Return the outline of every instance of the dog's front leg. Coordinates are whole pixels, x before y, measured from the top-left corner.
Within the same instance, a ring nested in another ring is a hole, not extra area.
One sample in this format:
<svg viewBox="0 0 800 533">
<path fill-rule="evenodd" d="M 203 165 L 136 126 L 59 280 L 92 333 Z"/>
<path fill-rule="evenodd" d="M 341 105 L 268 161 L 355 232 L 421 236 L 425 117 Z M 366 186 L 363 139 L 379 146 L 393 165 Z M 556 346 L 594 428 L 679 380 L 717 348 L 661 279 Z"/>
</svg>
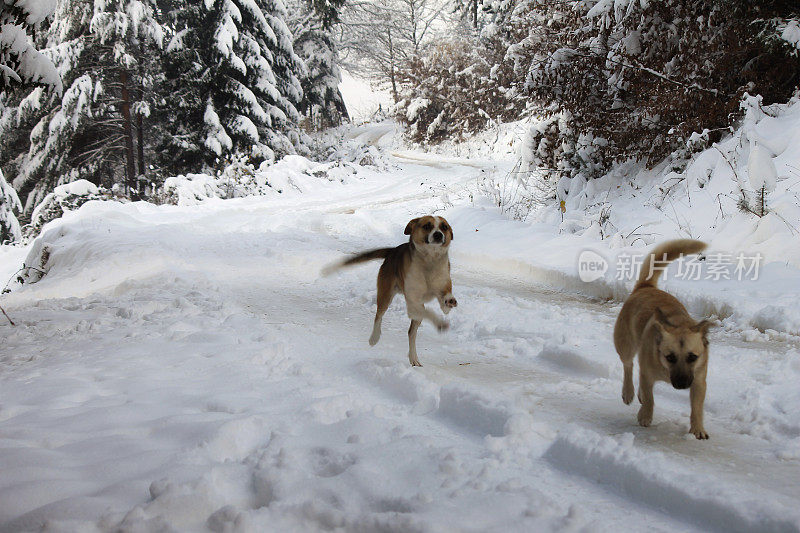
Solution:
<svg viewBox="0 0 800 533">
<path fill-rule="evenodd" d="M 435 313 L 425 307 L 423 303 L 416 302 L 412 302 L 407 299 L 407 310 L 409 318 L 420 322 L 423 320 L 428 320 L 435 325 L 440 332 L 446 331 L 449 327 L 449 323 L 435 314 Z"/>
<path fill-rule="evenodd" d="M 622 397 L 624 404 L 628 405 L 632 402 L 634 394 L 634 387 L 632 375 L 633 373 L 633 364 L 632 361 L 627 364 L 623 363 L 623 367 L 624 373 L 623 378 Z"/>
<path fill-rule="evenodd" d="M 654 384 L 653 382 L 649 380 L 640 372 L 640 376 L 638 398 L 641 404 L 641 407 L 638 413 L 638 421 L 641 426 L 646 427 L 650 426 L 652 421 L 654 406 L 653 388 Z"/>
<path fill-rule="evenodd" d="M 706 382 L 704 378 L 702 379 L 695 379 L 690 389 L 691 414 L 690 415 L 690 432 L 698 439 L 708 439 L 710 435 L 704 430 L 703 417 L 704 401 L 706 390 Z"/>
<path fill-rule="evenodd" d="M 414 320 L 412 319 L 408 332 L 409 350 L 408 356 L 411 366 L 422 366 L 418 359 L 416 349 L 416 339 L 417 331 L 421 323 L 420 321 Z"/>
<path fill-rule="evenodd" d="M 438 299 L 441 309 L 444 314 L 448 314 L 451 310 L 453 308 L 457 307 L 457 300 L 449 289 L 447 291 L 439 295 Z"/>
</svg>

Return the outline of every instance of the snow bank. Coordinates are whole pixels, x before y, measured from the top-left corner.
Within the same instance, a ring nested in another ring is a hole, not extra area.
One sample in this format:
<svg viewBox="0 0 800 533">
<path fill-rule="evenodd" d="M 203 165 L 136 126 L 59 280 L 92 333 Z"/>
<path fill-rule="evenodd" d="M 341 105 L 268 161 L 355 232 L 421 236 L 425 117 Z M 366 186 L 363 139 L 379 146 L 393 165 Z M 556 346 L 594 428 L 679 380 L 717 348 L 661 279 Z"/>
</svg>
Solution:
<svg viewBox="0 0 800 533">
<path fill-rule="evenodd" d="M 212 176 L 204 174 L 190 174 L 170 177 L 165 180 L 162 189 L 168 203 L 172 203 L 178 205 L 195 205 L 205 200 L 213 198 L 225 198 L 224 193 L 218 184 L 218 180 Z"/>
<path fill-rule="evenodd" d="M 321 180 L 333 183 L 344 183 L 366 168 L 361 165 L 344 161 L 317 163 L 298 155 L 289 155 L 276 162 L 266 162 L 258 169 L 240 161 L 232 164 L 217 176 L 205 174 L 193 174 L 170 177 L 165 180 L 162 190 L 165 202 L 177 205 L 195 205 L 209 199 L 226 199 L 253 196 L 283 195 L 288 196 L 309 191 L 319 187 Z"/>
<path fill-rule="evenodd" d="M 80 196 L 85 196 L 99 193 L 99 189 L 95 184 L 83 179 L 79 179 L 79 180 L 58 186 L 53 191 L 54 196 L 61 198 L 64 198 L 71 195 Z"/>
<path fill-rule="evenodd" d="M 531 212 L 522 225 L 507 222 L 486 213 L 477 218 L 473 210 L 454 209 L 452 224 L 474 226 L 478 232 L 470 259 L 514 275 L 547 282 L 602 298 L 624 299 L 632 286 L 633 270 L 623 276 L 619 266 L 631 258 L 640 258 L 654 243 L 680 237 L 700 238 L 711 245 L 704 257 L 730 261 L 728 275 L 722 279 L 707 275 L 713 261 L 706 261 L 701 280 L 678 277 L 680 266 L 675 264 L 662 284 L 685 302 L 696 316 L 712 315 L 722 319 L 724 326 L 769 335 L 800 334 L 800 248 L 797 244 L 800 227 L 800 97 L 784 105 L 762 106 L 760 97 L 746 97 L 742 102 L 747 116 L 732 136 L 696 154 L 682 170 L 676 161 L 666 161 L 653 171 L 644 171 L 628 162 L 601 178 L 583 183 L 573 179 L 562 212 L 558 203 L 527 204 Z M 580 281 L 577 265 L 581 251 L 592 249 L 607 266 L 603 274 L 590 282 Z M 518 192 L 510 194 L 489 193 L 490 201 L 523 201 L 528 197 L 518 193 L 519 184 L 513 178 L 514 169 L 496 170 L 489 180 Z M 737 258 L 758 258 L 759 268 L 744 280 L 731 275 Z M 489 189 L 478 187 L 479 194 Z"/>
<path fill-rule="evenodd" d="M 748 97 L 742 102 L 747 115 L 733 136 L 695 155 L 683 171 L 676 167 L 678 161 L 666 161 L 652 172 L 640 171 L 633 165 L 622 165 L 602 178 L 576 185 L 567 198 L 563 218 L 557 206 L 548 206 L 533 213 L 532 220 L 558 225 L 561 232 L 588 235 L 605 241 L 604 246 L 611 248 L 648 245 L 673 235 L 705 239 L 712 245 L 731 250 L 761 252 L 774 261 L 783 261 L 800 268 L 800 247 L 795 246 L 800 227 L 800 172 L 800 97 L 785 105 L 762 106 L 760 97 Z M 761 214 L 759 193 L 762 187 L 766 188 L 765 212 Z"/>
<path fill-rule="evenodd" d="M 473 208 L 455 207 L 444 213 L 454 228 L 462 228 L 460 241 L 451 253 L 455 261 L 472 269 L 490 271 L 508 278 L 547 284 L 601 299 L 624 300 L 632 289 L 638 270 L 637 258 L 641 259 L 652 246 L 639 244 L 611 249 L 608 240 L 600 240 L 595 234 L 560 233 L 548 222 L 513 222 L 495 210 L 477 211 Z M 785 256 L 796 250 L 775 249 L 770 253 L 745 250 L 747 259 L 762 253 L 757 280 L 742 276 L 741 280 L 734 276 L 736 248 L 727 248 L 717 242 L 726 243 L 720 238 L 707 251 L 701 279 L 693 279 L 681 274 L 679 264 L 673 264 L 659 283 L 661 287 L 679 297 L 694 317 L 716 316 L 726 328 L 779 338 L 800 333 L 800 269 L 786 262 Z M 579 272 L 579 262 L 582 252 L 591 249 L 608 267 L 602 276 L 590 282 L 583 281 Z M 705 279 L 709 274 L 709 266 L 717 257 L 729 259 L 728 267 L 729 279 Z M 657 240 L 684 236 L 679 234 L 666 234 Z M 786 235 L 783 245 L 790 246 L 790 235 Z"/>
</svg>

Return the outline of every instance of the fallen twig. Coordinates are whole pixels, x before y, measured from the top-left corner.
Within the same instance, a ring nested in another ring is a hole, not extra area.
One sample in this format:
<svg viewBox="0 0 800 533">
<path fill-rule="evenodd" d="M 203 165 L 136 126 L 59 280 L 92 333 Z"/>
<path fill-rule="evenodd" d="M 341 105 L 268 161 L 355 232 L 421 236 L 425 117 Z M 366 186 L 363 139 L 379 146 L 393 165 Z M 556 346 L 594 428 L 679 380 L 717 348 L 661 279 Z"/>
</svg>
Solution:
<svg viewBox="0 0 800 533">
<path fill-rule="evenodd" d="M 12 326 L 16 326 L 16 325 L 13 321 L 1 306 L 0 305 L 0 310 L 7 319 Z"/>
</svg>

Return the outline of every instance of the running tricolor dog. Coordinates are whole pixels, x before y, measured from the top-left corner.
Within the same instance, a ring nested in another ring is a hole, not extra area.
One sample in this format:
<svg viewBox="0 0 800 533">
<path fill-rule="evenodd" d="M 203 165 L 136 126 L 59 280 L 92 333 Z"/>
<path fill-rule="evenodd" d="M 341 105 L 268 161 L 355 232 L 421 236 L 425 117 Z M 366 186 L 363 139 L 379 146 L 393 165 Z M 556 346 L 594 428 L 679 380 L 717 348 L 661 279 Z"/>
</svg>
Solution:
<svg viewBox="0 0 800 533">
<path fill-rule="evenodd" d="M 410 236 L 409 241 L 394 248 L 384 248 L 363 252 L 323 270 L 324 276 L 344 267 L 379 259 L 383 260 L 377 279 L 377 309 L 372 333 L 368 343 L 373 346 L 380 340 L 382 318 L 396 294 L 401 292 L 406 299 L 407 312 L 411 322 L 408 333 L 409 345 L 408 357 L 412 366 L 421 366 L 416 352 L 416 333 L 423 319 L 429 320 L 440 332 L 448 329 L 449 323 L 432 311 L 426 308 L 424 304 L 433 299 L 437 300 L 443 313 L 447 313 L 458 304 L 452 293 L 448 252 L 453 236 L 453 229 L 442 216 L 424 216 L 410 220 L 403 233 Z"/>
</svg>

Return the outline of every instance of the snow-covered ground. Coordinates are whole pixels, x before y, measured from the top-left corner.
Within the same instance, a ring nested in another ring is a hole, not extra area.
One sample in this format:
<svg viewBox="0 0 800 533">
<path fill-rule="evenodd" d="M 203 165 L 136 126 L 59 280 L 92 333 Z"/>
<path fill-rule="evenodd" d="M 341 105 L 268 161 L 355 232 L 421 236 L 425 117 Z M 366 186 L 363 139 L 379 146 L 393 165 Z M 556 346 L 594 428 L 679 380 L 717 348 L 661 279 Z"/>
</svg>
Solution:
<svg viewBox="0 0 800 533">
<path fill-rule="evenodd" d="M 722 302 L 752 306 L 743 317 L 766 313 L 770 327 L 757 330 L 733 308 L 712 335 L 706 425 L 712 439 L 700 442 L 688 435 L 689 393 L 658 385 L 654 426 L 643 429 L 636 424 L 636 408 L 620 401 L 622 370 L 610 334 L 625 284 L 580 282 L 576 274 L 576 252 L 598 242 L 588 235 L 557 234 L 557 224 L 511 222 L 479 194 L 476 182 L 488 173 L 507 171 L 511 162 L 444 157 L 397 151 L 387 171 L 363 169 L 343 180 L 296 183 L 279 194 L 177 206 L 91 202 L 48 226 L 38 243 L 24 248 L 0 247 L 0 278 L 4 280 L 46 243 L 51 248 L 46 277 L 0 298 L 17 327 L 0 320 L 0 531 L 611 531 L 800 531 L 800 340 L 780 324 L 781 312 L 797 312 L 798 271 L 789 265 L 757 282 L 666 281 L 698 317 Z M 350 252 L 402 243 L 406 220 L 426 212 L 446 216 L 456 230 L 451 253 L 457 309 L 449 315 L 452 329 L 443 335 L 423 324 L 418 341 L 422 369 L 407 366 L 405 305 L 397 298 L 384 319 L 384 335 L 376 348 L 367 346 L 375 304 L 375 263 L 319 278 L 320 268 Z M 377 142 L 389 129 L 359 131 Z"/>
</svg>

